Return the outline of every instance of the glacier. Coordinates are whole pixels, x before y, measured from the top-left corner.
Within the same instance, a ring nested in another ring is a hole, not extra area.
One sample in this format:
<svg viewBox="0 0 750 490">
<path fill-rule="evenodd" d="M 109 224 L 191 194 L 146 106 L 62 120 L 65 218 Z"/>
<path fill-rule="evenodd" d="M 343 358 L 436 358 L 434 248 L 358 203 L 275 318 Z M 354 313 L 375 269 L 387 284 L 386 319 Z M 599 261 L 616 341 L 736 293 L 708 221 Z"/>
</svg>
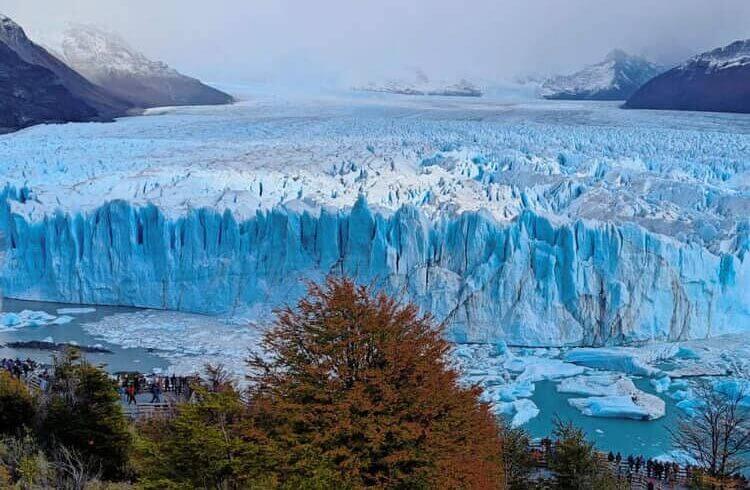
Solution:
<svg viewBox="0 0 750 490">
<path fill-rule="evenodd" d="M 8 297 L 80 304 L 125 305 L 219 315 L 263 317 L 275 307 L 298 299 L 309 280 L 319 280 L 331 273 L 345 274 L 409 300 L 444 323 L 450 340 L 520 346 L 613 345 L 650 340 L 689 340 L 745 331 L 750 317 L 750 221 L 750 120 L 736 116 L 653 114 L 620 111 L 610 104 L 536 102 L 517 105 L 491 101 L 419 100 L 385 97 L 305 102 L 259 99 L 224 108 L 161 109 L 113 123 L 40 127 L 0 138 L 0 180 L 1 290 Z"/>
<path fill-rule="evenodd" d="M 215 314 L 230 313 L 235 307 L 291 301 L 304 292 L 306 280 L 319 280 L 329 273 L 345 274 L 405 296 L 448 325 L 448 336 L 458 342 L 491 342 L 501 340 L 517 345 L 608 344 L 651 339 L 683 340 L 740 331 L 750 315 L 747 293 L 750 287 L 749 263 L 731 255 L 715 255 L 698 246 L 682 245 L 633 226 L 593 225 L 580 221 L 560 226 L 528 210 L 506 225 L 481 212 L 466 212 L 456 217 L 431 221 L 415 207 L 405 206 L 389 215 L 374 212 L 361 197 L 350 211 L 321 209 L 319 214 L 276 208 L 239 222 L 231 212 L 202 208 L 173 221 L 154 206 L 136 207 L 124 201 L 114 201 L 86 213 L 56 213 L 34 223 L 13 212 L 11 203 L 23 196 L 23 190 L 5 189 L 0 208 L 0 230 L 6 238 L 6 254 L 0 286 L 11 297 L 83 304 L 127 305 Z"/>
</svg>

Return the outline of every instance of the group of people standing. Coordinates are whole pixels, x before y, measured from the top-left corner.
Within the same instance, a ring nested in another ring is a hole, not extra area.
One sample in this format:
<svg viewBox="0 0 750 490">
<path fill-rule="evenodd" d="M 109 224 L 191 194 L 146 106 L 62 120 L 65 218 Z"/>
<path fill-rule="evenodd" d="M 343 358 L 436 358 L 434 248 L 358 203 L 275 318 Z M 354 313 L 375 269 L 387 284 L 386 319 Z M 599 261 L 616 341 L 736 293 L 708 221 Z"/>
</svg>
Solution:
<svg viewBox="0 0 750 490">
<path fill-rule="evenodd" d="M 150 403 L 161 403 L 165 392 L 172 393 L 180 397 L 189 399 L 192 392 L 191 386 L 195 381 L 195 377 L 173 376 L 163 376 L 153 375 L 145 376 L 140 373 L 119 373 L 117 376 L 119 383 L 121 393 L 125 399 L 127 405 L 138 404 L 137 395 L 141 393 L 151 393 Z"/>
<path fill-rule="evenodd" d="M 26 377 L 32 372 L 37 369 L 38 365 L 37 363 L 29 358 L 25 360 L 17 359 L 3 358 L 0 363 L 5 370 L 13 376 L 19 379 L 23 376 Z"/>
<path fill-rule="evenodd" d="M 650 459 L 646 460 L 643 456 L 637 456 L 629 455 L 624 462 L 620 453 L 614 453 L 610 451 L 607 456 L 609 463 L 615 465 L 619 476 L 621 476 L 626 464 L 627 466 L 627 476 L 632 479 L 635 476 L 644 476 L 649 479 L 647 488 L 651 489 L 655 487 L 654 483 L 663 482 L 682 482 L 687 483 L 691 482 L 696 474 L 700 474 L 699 468 L 689 464 L 681 465 L 675 462 L 671 462 L 654 459 Z M 742 475 L 736 475 L 735 479 L 745 482 L 738 488 L 747 488 L 747 482 Z"/>
</svg>

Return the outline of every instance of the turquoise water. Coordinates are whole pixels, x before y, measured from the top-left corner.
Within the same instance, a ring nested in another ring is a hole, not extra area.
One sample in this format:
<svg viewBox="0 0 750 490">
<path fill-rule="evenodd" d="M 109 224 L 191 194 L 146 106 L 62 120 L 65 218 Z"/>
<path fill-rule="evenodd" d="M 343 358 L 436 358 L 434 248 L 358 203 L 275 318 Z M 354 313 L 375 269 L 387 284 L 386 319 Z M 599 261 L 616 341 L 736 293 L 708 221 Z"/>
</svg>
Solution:
<svg viewBox="0 0 750 490">
<path fill-rule="evenodd" d="M 21 328 L 15 331 L 0 332 L 0 357 L 12 357 L 29 358 L 42 363 L 50 363 L 52 352 L 33 349 L 14 349 L 5 347 L 5 343 L 17 341 L 43 340 L 50 336 L 56 342 L 76 342 L 80 345 L 92 345 L 99 344 L 112 351 L 111 354 L 88 353 L 84 356 L 94 364 L 101 365 L 110 372 L 129 371 L 151 372 L 155 368 L 166 369 L 168 365 L 166 361 L 153 353 L 139 348 L 127 349 L 108 343 L 85 332 L 81 325 L 90 322 L 95 322 L 115 314 L 137 311 L 133 308 L 121 307 L 95 306 L 96 311 L 92 313 L 69 315 L 75 318 L 71 323 L 60 325 L 51 325 Z M 4 299 L 2 305 L 2 312 L 19 312 L 25 309 L 46 312 L 56 316 L 57 308 L 83 307 L 87 305 L 76 305 Z"/>
<path fill-rule="evenodd" d="M 650 421 L 598 418 L 585 416 L 568 404 L 566 400 L 577 396 L 557 393 L 556 383 L 549 381 L 537 382 L 533 399 L 541 413 L 524 426 L 533 437 L 545 437 L 551 435 L 555 416 L 572 421 L 586 432 L 589 438 L 600 450 L 620 452 L 624 454 L 636 453 L 649 457 L 665 454 L 671 449 L 668 427 L 673 426 L 681 412 L 674 404 L 673 400 L 663 395 L 659 395 L 666 402 L 666 415 L 661 419 Z M 113 352 L 109 354 L 84 354 L 91 362 L 102 365 L 110 372 L 135 370 L 149 373 L 153 368 L 168 369 L 168 363 L 153 352 L 140 348 L 125 349 L 117 345 L 106 342 L 89 334 L 80 326 L 85 323 L 99 321 L 115 314 L 133 312 L 135 308 L 121 307 L 95 306 L 96 312 L 72 315 L 76 319 L 69 324 L 22 328 L 11 332 L 0 332 L 0 344 L 16 341 L 43 340 L 49 336 L 56 342 L 76 342 L 81 345 L 102 345 Z M 86 305 L 73 305 L 4 299 L 3 312 L 18 312 L 25 309 L 47 312 L 56 316 L 56 308 L 81 307 Z M 51 352 L 31 349 L 11 349 L 3 346 L 0 350 L 0 357 L 29 357 L 39 362 L 50 363 Z M 635 379 L 635 383 L 638 388 L 649 393 L 655 393 L 648 379 Z"/>
<path fill-rule="evenodd" d="M 682 411 L 674 405 L 674 400 L 662 394 L 657 395 L 666 402 L 666 415 L 659 419 L 651 421 L 591 417 L 583 415 L 567 403 L 567 399 L 581 396 L 557 393 L 554 381 L 543 381 L 536 384 L 534 396 L 531 398 L 540 410 L 540 414 L 524 426 L 533 437 L 544 437 L 552 434 L 554 417 L 558 416 L 565 421 L 569 420 L 585 431 L 589 438 L 600 450 L 607 451 L 620 452 L 624 455 L 631 454 L 640 454 L 647 458 L 665 454 L 671 450 L 670 437 L 667 427 L 674 426 Z M 637 379 L 633 381 L 640 390 L 650 393 L 656 394 L 648 379 Z"/>
</svg>

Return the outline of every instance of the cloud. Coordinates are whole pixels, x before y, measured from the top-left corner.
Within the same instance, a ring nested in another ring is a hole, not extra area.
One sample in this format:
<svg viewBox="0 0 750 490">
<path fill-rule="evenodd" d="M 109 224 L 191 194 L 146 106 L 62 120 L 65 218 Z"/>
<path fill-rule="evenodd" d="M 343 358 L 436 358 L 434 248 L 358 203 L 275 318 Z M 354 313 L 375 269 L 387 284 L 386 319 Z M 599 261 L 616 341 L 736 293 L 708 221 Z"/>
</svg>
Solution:
<svg viewBox="0 0 750 490">
<path fill-rule="evenodd" d="M 283 79 L 297 83 L 376 78 L 399 73 L 406 67 L 419 67 L 434 77 L 452 78 L 465 77 L 498 80 L 522 74 L 568 71 L 599 60 L 613 47 L 648 56 L 663 62 L 676 62 L 691 54 L 728 43 L 734 39 L 750 37 L 750 2 L 743 0 L 471 0 L 460 2 L 453 0 L 173 0 L 4 0 L 1 9 L 28 29 L 36 38 L 49 39 L 68 22 L 94 23 L 116 31 L 150 56 L 165 61 L 181 70 L 211 81 L 243 81 Z"/>
</svg>

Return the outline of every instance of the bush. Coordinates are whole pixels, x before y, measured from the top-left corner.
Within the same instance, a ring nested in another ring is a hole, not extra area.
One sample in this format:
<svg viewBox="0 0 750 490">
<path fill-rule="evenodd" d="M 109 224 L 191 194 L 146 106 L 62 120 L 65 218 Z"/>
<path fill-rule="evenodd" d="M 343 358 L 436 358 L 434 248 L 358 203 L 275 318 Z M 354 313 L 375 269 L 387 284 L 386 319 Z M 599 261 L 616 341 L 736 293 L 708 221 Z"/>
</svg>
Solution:
<svg viewBox="0 0 750 490">
<path fill-rule="evenodd" d="M 565 422 L 557 418 L 554 422 L 554 434 L 556 441 L 549 467 L 556 473 L 555 483 L 557 488 L 564 490 L 614 490 L 626 487 L 624 483 L 617 480 L 609 469 L 605 467 L 599 459 L 593 444 L 587 441 L 585 435 L 581 429 L 576 427 L 570 422 Z"/>
<path fill-rule="evenodd" d="M 533 469 L 534 461 L 530 452 L 530 436 L 521 428 L 513 428 L 504 424 L 502 428 L 503 452 L 503 466 L 504 472 L 507 482 L 507 487 L 511 490 L 523 490 L 531 487 L 529 477 Z"/>
<path fill-rule="evenodd" d="M 19 380 L 13 377 L 6 370 L 0 370 L 0 434 L 7 435 L 20 435 L 24 429 L 30 427 L 33 423 L 36 406 L 34 399 L 25 385 Z"/>
<path fill-rule="evenodd" d="M 382 294 L 374 295 L 369 288 L 356 286 L 351 280 L 329 278 L 324 286 L 310 285 L 308 296 L 300 301 L 295 309 L 287 308 L 279 312 L 277 323 L 265 336 L 262 344 L 264 351 L 251 359 L 251 414 L 254 425 L 278 444 L 282 459 L 279 467 L 282 484 L 292 478 L 310 479 L 310 449 L 315 452 L 314 460 L 334 469 L 342 480 L 354 486 L 372 486 L 392 488 L 500 488 L 503 482 L 499 429 L 487 406 L 478 401 L 479 388 L 462 388 L 448 358 L 450 346 L 429 317 L 420 316 L 414 305 L 403 306 Z"/>
<path fill-rule="evenodd" d="M 211 391 L 196 386 L 196 402 L 179 405 L 174 419 L 153 419 L 140 425 L 140 437 L 136 445 L 136 465 L 144 488 L 250 488 L 263 479 L 264 475 L 273 474 L 274 468 L 271 460 L 263 454 L 271 447 L 256 443 L 257 438 L 245 415 L 246 409 L 237 390 L 229 385 L 222 389 Z"/>
<path fill-rule="evenodd" d="M 128 425 L 123 415 L 115 384 L 104 371 L 87 363 L 74 349 L 54 359 L 54 373 L 45 402 L 42 426 L 42 435 L 49 450 L 58 450 L 61 446 L 73 454 L 94 474 L 99 467 L 105 479 L 117 479 L 126 476 L 132 441 Z"/>
</svg>

